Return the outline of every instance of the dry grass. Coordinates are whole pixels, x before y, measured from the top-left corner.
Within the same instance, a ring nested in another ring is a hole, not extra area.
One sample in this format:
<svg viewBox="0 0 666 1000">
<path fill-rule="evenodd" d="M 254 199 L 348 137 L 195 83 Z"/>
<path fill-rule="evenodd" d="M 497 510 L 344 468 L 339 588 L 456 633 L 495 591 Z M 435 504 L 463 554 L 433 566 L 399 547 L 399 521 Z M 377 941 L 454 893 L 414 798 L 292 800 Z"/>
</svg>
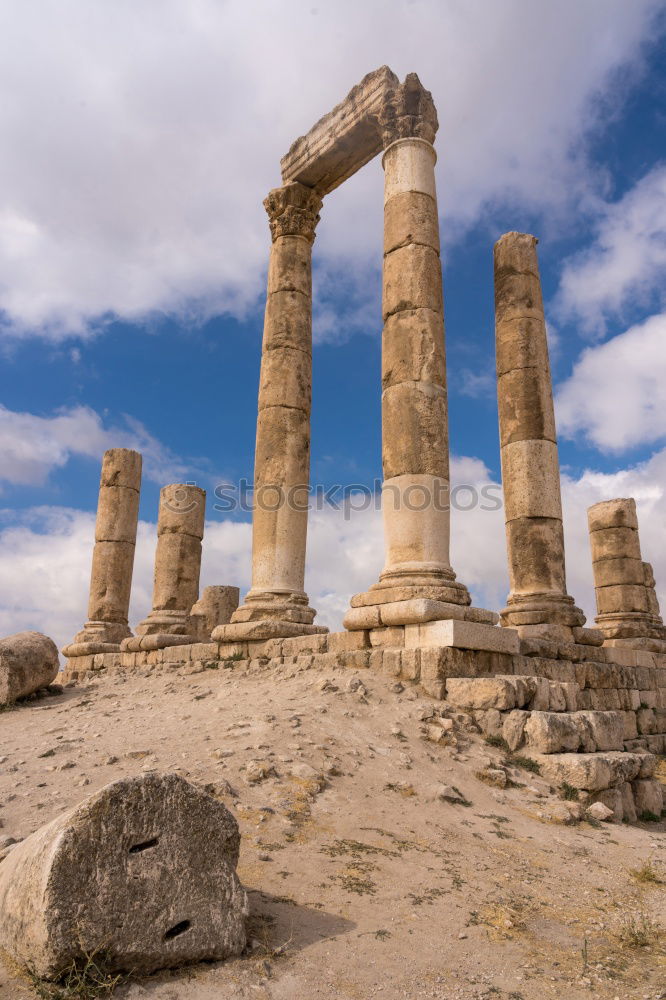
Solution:
<svg viewBox="0 0 666 1000">
<path fill-rule="evenodd" d="M 618 940 L 625 946 L 633 949 L 648 948 L 657 942 L 661 933 L 661 928 L 653 919 L 643 912 L 626 913 L 622 918 L 616 933 Z"/>
<path fill-rule="evenodd" d="M 113 995 L 117 987 L 127 980 L 125 976 L 111 973 L 107 970 L 103 952 L 94 952 L 74 962 L 59 976 L 57 982 L 48 982 L 37 976 L 34 972 L 28 971 L 28 977 L 36 996 L 42 1000 L 99 1000 Z"/>
<path fill-rule="evenodd" d="M 659 876 L 659 872 L 651 860 L 647 860 L 641 865 L 634 869 L 630 869 L 630 875 L 638 882 L 642 884 L 661 884 L 662 880 Z"/>
</svg>

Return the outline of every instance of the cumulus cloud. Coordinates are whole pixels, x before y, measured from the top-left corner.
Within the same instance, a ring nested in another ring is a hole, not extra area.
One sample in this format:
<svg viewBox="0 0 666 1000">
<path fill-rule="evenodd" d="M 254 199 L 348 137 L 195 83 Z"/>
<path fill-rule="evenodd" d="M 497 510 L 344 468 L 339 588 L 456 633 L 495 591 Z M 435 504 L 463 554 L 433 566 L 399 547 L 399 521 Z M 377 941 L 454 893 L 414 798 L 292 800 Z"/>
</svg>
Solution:
<svg viewBox="0 0 666 1000">
<path fill-rule="evenodd" d="M 564 318 L 578 320 L 585 331 L 599 336 L 605 333 L 609 317 L 623 315 L 624 310 L 647 305 L 656 298 L 664 299 L 664 270 L 666 266 L 666 166 L 660 165 L 653 169 L 618 201 L 603 207 L 596 238 L 592 246 L 573 256 L 564 267 L 555 306 L 558 314 Z"/>
<path fill-rule="evenodd" d="M 94 528 L 94 514 L 68 508 L 40 507 L 22 512 L 0 511 L 0 635 L 34 628 L 51 635 L 61 647 L 76 633 L 85 619 Z M 579 478 L 562 475 L 568 582 L 568 588 L 591 622 L 595 613 L 592 573 L 587 534 L 587 507 L 601 500 L 630 495 L 637 499 L 643 556 L 654 565 L 661 602 L 666 608 L 666 448 L 644 463 L 609 474 L 587 471 Z M 353 512 L 328 508 L 310 515 L 306 587 L 320 622 L 338 630 L 351 596 L 376 581 L 384 561 L 381 513 L 372 507 Z M 470 587 L 475 605 L 497 610 L 504 606 L 508 588 L 503 511 L 495 502 L 470 506 L 467 499 L 452 511 L 451 561 L 459 579 Z M 223 584 L 249 588 L 251 567 L 251 526 L 247 523 L 210 520 L 206 525 L 200 586 Z M 155 524 L 139 522 L 130 618 L 133 626 L 150 611 L 156 531 Z M 452 462 L 454 483 L 495 490 L 489 496 L 500 493 L 480 459 L 460 458 Z"/>
<path fill-rule="evenodd" d="M 513 198 L 526 209 L 556 211 L 587 197 L 589 178 L 584 132 L 620 98 L 612 89 L 618 68 L 639 64 L 641 42 L 651 36 L 659 0 L 562 0 L 557 4 L 477 0 L 464 3 L 338 0 L 337 4 L 229 0 L 116 0 L 112 5 L 70 0 L 26 0 L 0 9 L 0 87 L 7 98 L 0 108 L 0 188 L 0 302 L 6 334 L 90 335 L 113 315 L 136 321 L 158 310 L 192 322 L 226 311 L 241 316 L 255 306 L 262 291 L 269 236 L 261 202 L 269 188 L 279 183 L 279 159 L 292 140 L 332 107 L 368 70 L 388 62 L 401 76 L 416 69 L 439 105 L 439 185 L 447 238 L 478 217 L 479 209 L 499 198 Z M 328 199 L 316 251 L 324 267 L 344 261 L 351 267 L 379 258 L 381 242 L 381 170 L 377 161 Z"/>
<path fill-rule="evenodd" d="M 562 435 L 573 438 L 582 433 L 597 447 L 606 452 L 619 452 L 632 446 L 649 444 L 663 439 L 666 434 L 664 419 L 666 408 L 666 313 L 654 316 L 600 345 L 586 349 L 575 365 L 571 375 L 557 390 L 556 403 L 558 427 Z"/>
<path fill-rule="evenodd" d="M 52 471 L 64 467 L 72 456 L 84 456 L 98 461 L 105 450 L 112 447 L 132 448 L 143 453 L 143 475 L 160 484 L 181 479 L 191 470 L 164 445 L 148 432 L 141 422 L 128 415 L 124 415 L 124 426 L 105 427 L 99 414 L 87 406 L 64 408 L 47 417 L 25 412 L 11 411 L 0 404 L 0 481 L 13 485 L 42 486 Z"/>
</svg>

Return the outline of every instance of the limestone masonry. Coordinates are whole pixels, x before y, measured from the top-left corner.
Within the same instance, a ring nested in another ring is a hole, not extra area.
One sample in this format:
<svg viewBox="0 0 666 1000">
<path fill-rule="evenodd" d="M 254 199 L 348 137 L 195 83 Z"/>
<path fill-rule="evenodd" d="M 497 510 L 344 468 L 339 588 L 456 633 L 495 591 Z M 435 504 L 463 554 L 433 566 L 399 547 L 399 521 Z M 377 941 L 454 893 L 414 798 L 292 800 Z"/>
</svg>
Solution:
<svg viewBox="0 0 666 1000">
<path fill-rule="evenodd" d="M 652 571 L 641 552 L 634 500 L 610 499 L 589 509 L 589 530 L 598 609 L 595 628 L 589 628 L 567 587 L 558 452 L 545 320 L 534 235 L 509 232 L 494 245 L 498 409 L 510 591 L 501 613 L 475 607 L 450 563 L 449 454 L 443 298 L 435 172 L 437 116 L 432 97 L 413 73 L 402 83 L 386 66 L 366 76 L 337 107 L 294 143 L 282 162 L 282 184 L 265 199 L 271 238 L 256 436 L 251 588 L 240 605 L 237 587 L 217 586 L 198 592 L 206 496 L 202 489 L 181 483 L 164 487 L 160 500 L 153 608 L 132 637 L 127 622 L 140 486 L 141 456 L 118 448 L 106 453 L 103 461 L 87 623 L 66 649 L 66 681 L 75 682 L 96 671 L 165 670 L 234 664 L 249 671 L 286 667 L 323 670 L 332 665 L 384 672 L 467 714 L 482 733 L 528 751 L 554 786 L 573 786 L 587 803 L 602 802 L 617 820 L 662 814 L 662 787 L 654 778 L 656 757 L 666 751 L 666 634 L 659 610 Z M 381 371 L 384 563 L 380 577 L 352 599 L 341 633 L 318 626 L 305 586 L 312 389 L 312 250 L 324 197 L 380 152 L 384 173 L 383 322 Z"/>
</svg>

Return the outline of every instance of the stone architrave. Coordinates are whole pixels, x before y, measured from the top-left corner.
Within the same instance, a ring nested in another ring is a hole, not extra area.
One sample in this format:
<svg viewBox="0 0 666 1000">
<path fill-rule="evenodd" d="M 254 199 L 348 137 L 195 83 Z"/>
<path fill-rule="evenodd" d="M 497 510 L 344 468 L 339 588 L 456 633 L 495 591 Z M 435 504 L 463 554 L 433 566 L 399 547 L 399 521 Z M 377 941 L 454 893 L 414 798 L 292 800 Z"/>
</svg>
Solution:
<svg viewBox="0 0 666 1000">
<path fill-rule="evenodd" d="M 121 648 L 125 651 L 149 650 L 194 642 L 196 637 L 190 613 L 198 597 L 206 495 L 204 490 L 192 484 L 171 484 L 162 488 L 160 495 L 154 575 L 153 606 L 149 615 L 137 627 L 135 637 L 124 641 Z"/>
<path fill-rule="evenodd" d="M 131 636 L 128 621 L 140 497 L 142 460 L 140 453 L 129 449 L 115 448 L 105 451 L 102 463 L 92 564 L 88 613 L 88 620 L 82 629 L 62 651 L 67 658 L 119 651 L 121 641 Z"/>
<path fill-rule="evenodd" d="M 44 979 L 53 979 L 93 955 L 107 973 L 125 971 L 144 976 L 156 970 L 206 960 L 222 960 L 241 953 L 246 943 L 247 897 L 236 875 L 240 838 L 237 822 L 224 804 L 178 775 L 152 772 L 110 783 L 22 841 L 0 866 L 0 946 L 14 961 Z"/>
<path fill-rule="evenodd" d="M 502 625 L 516 627 L 529 626 L 532 635 L 536 626 L 580 627 L 585 623 L 585 616 L 567 593 L 558 453 L 546 330 L 536 249 L 537 239 L 531 235 L 509 231 L 497 241 L 494 250 L 496 329 L 496 353 L 501 460 L 510 584 L 507 606 L 501 614 Z"/>
<path fill-rule="evenodd" d="M 635 499 L 631 498 L 620 498 L 598 503 L 588 508 L 588 521 L 597 608 L 596 624 L 607 639 L 646 639 L 665 640 L 666 633 L 660 613 L 651 565 L 642 560 Z"/>
</svg>

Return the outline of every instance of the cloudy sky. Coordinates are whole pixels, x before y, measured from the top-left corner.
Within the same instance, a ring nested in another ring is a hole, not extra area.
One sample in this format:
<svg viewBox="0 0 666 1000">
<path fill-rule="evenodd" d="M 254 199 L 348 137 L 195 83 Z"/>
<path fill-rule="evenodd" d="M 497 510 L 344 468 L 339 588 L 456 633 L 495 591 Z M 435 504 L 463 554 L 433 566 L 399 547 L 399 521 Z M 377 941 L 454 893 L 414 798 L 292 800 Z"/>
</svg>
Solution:
<svg viewBox="0 0 666 1000">
<path fill-rule="evenodd" d="M 134 623 L 149 610 L 158 486 L 170 481 L 196 481 L 209 495 L 202 583 L 249 584 L 250 529 L 246 515 L 215 512 L 215 486 L 251 478 L 262 317 L 269 235 L 261 200 L 279 181 L 279 158 L 369 70 L 387 63 L 401 77 L 415 70 L 439 107 L 438 176 L 445 290 L 453 471 L 456 481 L 479 487 L 500 478 L 494 368 L 492 245 L 509 228 L 538 234 L 553 364 L 565 503 L 569 589 L 590 616 L 594 614 L 585 508 L 600 499 L 632 495 L 638 500 L 644 558 L 654 563 L 663 604 L 666 597 L 666 3 L 653 0 L 344 0 L 324 4 L 316 0 L 0 0 L 0 558 L 0 634 L 36 627 L 64 644 L 84 621 L 101 452 L 111 446 L 135 446 L 144 454 L 144 483 L 132 610 Z M 382 169 L 376 160 L 326 199 L 315 248 L 315 327 L 312 479 L 318 484 L 371 484 L 380 474 L 380 281 L 382 213 Z M 381 524 L 376 510 L 346 516 L 331 507 L 311 517 L 306 586 L 323 622 L 336 627 L 352 593 L 374 582 L 382 562 Z M 452 562 L 479 604 L 498 609 L 507 593 L 502 510 L 453 512 Z"/>
</svg>

